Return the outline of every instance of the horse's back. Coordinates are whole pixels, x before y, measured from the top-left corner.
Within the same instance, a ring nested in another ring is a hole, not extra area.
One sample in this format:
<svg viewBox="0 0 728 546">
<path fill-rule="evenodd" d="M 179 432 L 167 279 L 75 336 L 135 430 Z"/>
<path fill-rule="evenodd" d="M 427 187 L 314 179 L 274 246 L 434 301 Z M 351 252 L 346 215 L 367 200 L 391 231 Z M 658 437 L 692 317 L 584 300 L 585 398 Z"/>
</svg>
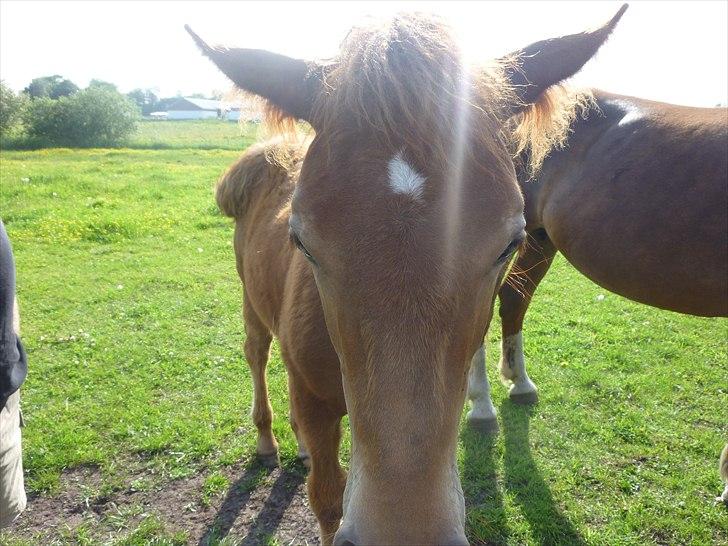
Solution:
<svg viewBox="0 0 728 546">
<path fill-rule="evenodd" d="M 725 109 L 704 109 L 683 107 L 597 92 L 596 97 L 601 111 L 576 124 L 567 149 L 557 153 L 544 164 L 537 198 L 540 220 L 559 250 L 581 271 L 602 286 L 631 299 L 659 307 L 697 315 L 711 316 L 728 314 L 728 113 Z"/>
<path fill-rule="evenodd" d="M 287 272 L 293 255 L 292 245 L 288 244 L 288 220 L 291 195 L 294 189 L 303 152 L 302 143 L 274 140 L 249 147 L 221 178 L 216 187 L 216 199 L 221 212 L 235 219 L 234 245 L 237 269 L 244 286 L 246 297 L 260 319 L 272 332 L 276 331 L 282 306 Z"/>
<path fill-rule="evenodd" d="M 235 218 L 234 245 L 237 269 L 244 286 L 245 297 L 258 318 L 278 339 L 288 370 L 313 393 L 322 397 L 328 392 L 342 392 L 338 358 L 331 343 L 325 323 L 319 296 L 310 266 L 290 242 L 289 232 L 290 202 L 306 149 L 306 143 L 277 140 L 250 147 L 221 178 L 215 191 L 218 205 L 224 214 Z M 339 397 L 333 403 L 337 410 L 345 411 L 343 397 Z"/>
<path fill-rule="evenodd" d="M 289 142 L 282 139 L 275 139 L 249 147 L 241 156 L 222 176 L 216 185 L 216 200 L 219 208 L 225 215 L 238 219 L 250 220 L 246 216 L 256 209 L 261 209 L 263 214 L 288 200 L 294 187 L 298 169 L 305 150 L 305 144 L 298 141 Z"/>
</svg>

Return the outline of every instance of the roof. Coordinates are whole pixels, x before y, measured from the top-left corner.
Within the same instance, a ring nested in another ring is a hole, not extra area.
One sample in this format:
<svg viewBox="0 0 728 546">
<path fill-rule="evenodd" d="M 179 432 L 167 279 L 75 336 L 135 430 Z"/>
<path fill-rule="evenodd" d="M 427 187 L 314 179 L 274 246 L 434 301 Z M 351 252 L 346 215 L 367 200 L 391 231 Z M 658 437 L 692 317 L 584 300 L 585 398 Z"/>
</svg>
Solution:
<svg viewBox="0 0 728 546">
<path fill-rule="evenodd" d="M 197 98 L 181 97 L 168 106 L 168 110 L 188 110 L 192 109 L 207 110 L 217 110 L 221 108 L 221 101 L 210 99 L 201 99 Z M 190 108 L 191 105 L 195 108 Z"/>
</svg>

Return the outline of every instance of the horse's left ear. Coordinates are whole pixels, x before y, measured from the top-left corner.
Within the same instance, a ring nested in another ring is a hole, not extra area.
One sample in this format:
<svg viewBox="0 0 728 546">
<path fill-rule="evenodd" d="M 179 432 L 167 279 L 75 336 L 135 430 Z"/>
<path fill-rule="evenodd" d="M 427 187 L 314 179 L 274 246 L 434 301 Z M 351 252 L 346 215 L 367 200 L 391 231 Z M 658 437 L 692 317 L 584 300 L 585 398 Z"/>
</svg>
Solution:
<svg viewBox="0 0 728 546">
<path fill-rule="evenodd" d="M 241 89 L 264 98 L 281 110 L 292 117 L 311 122 L 313 105 L 318 95 L 322 92 L 321 67 L 313 63 L 263 50 L 232 48 L 221 46 L 210 46 L 199 37 L 189 26 L 184 26 L 202 52 L 206 56 Z"/>
<path fill-rule="evenodd" d="M 513 114 L 538 101 L 539 97 L 550 87 L 570 77 L 580 70 L 587 61 L 592 58 L 600 47 L 607 39 L 628 7 L 625 3 L 609 22 L 596 30 L 537 42 L 515 52 L 503 59 L 507 67 L 506 72 L 519 101 L 512 109 Z"/>
</svg>

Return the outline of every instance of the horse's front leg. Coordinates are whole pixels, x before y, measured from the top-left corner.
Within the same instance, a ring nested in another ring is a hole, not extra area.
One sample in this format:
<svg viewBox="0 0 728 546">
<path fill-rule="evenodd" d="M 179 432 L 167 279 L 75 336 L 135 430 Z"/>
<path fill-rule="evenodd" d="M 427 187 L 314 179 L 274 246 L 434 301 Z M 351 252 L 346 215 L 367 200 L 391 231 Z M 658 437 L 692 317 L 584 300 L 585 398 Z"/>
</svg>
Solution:
<svg viewBox="0 0 728 546">
<path fill-rule="evenodd" d="M 728 505 L 728 444 L 726 444 L 721 454 L 719 462 L 719 472 L 722 479 L 725 485 L 723 493 L 718 497 L 716 499 L 717 502 L 722 502 Z"/>
<path fill-rule="evenodd" d="M 467 421 L 470 426 L 477 431 L 483 433 L 494 434 L 498 432 L 498 425 L 496 411 L 491 399 L 490 387 L 485 367 L 485 348 L 483 344 L 476 352 L 472 359 L 468 377 L 468 390 L 467 394 L 468 398 L 471 402 L 472 406 L 467 415 Z"/>
<path fill-rule="evenodd" d="M 538 230 L 529 236 L 526 248 L 519 254 L 508 278 L 499 291 L 500 313 L 502 324 L 502 332 L 500 370 L 504 382 L 510 386 L 509 397 L 514 403 L 531 404 L 538 401 L 537 388 L 527 374 L 524 355 L 522 330 L 524 318 L 534 292 L 548 270 L 557 250 L 544 230 Z"/>
<path fill-rule="evenodd" d="M 340 421 L 342 416 L 328 407 L 326 402 L 317 398 L 307 391 L 302 382 L 297 382 L 291 373 L 291 401 L 298 434 L 308 450 L 310 469 L 307 481 L 307 487 L 309 503 L 319 522 L 321 537 L 321 543 L 325 546 L 331 545 L 335 534 L 339 527 L 343 512 L 343 496 L 346 479 L 346 474 L 340 466 L 338 454 L 341 435 Z"/>
</svg>

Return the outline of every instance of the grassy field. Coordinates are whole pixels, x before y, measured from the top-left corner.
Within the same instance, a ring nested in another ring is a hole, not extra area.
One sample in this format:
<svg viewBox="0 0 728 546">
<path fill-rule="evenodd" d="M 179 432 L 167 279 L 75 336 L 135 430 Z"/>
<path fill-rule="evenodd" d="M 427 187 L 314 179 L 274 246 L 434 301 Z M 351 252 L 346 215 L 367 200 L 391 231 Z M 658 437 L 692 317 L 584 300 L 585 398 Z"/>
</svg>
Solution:
<svg viewBox="0 0 728 546">
<path fill-rule="evenodd" d="M 211 192 L 214 181 L 252 138 L 232 124 L 148 122 L 133 149 L 3 151 L 0 157 L 0 210 L 15 249 L 24 341 L 29 354 L 30 373 L 23 392 L 25 466 L 32 503 L 20 523 L 0 536 L 1 544 L 184 544 L 189 543 L 310 544 L 311 517 L 298 532 L 286 511 L 289 504 L 307 510 L 300 494 L 303 469 L 296 463 L 294 440 L 287 423 L 286 376 L 277 348 L 273 350 L 269 371 L 276 434 L 281 442 L 283 473 L 271 473 L 254 464 L 254 428 L 250 419 L 251 381 L 242 354 L 241 289 L 234 267 L 231 223 L 217 212 Z M 541 389 L 541 403 L 532 409 L 511 405 L 500 385 L 494 385 L 494 400 L 500 412 L 501 435 L 483 439 L 463 427 L 458 455 L 468 509 L 468 534 L 473 544 L 728 544 L 728 511 L 712 503 L 721 486 L 717 474 L 717 457 L 728 436 L 728 325 L 725 320 L 700 319 L 652 309 L 604 292 L 559 258 L 536 296 L 526 323 L 526 349 L 531 375 Z M 488 346 L 489 376 L 497 384 L 499 325 L 495 322 Z M 246 539 L 230 519 L 249 517 Z M 267 493 L 286 497 L 282 506 L 272 506 Z M 276 508 L 276 518 L 260 520 L 262 511 Z"/>
<path fill-rule="evenodd" d="M 206 120 L 162 121 L 142 120 L 138 123 L 135 133 L 118 147 L 137 149 L 219 149 L 239 151 L 253 143 L 262 132 L 260 124 L 250 123 L 240 124 L 236 122 L 221 121 L 216 119 Z M 45 148 L 46 144 L 37 139 L 30 138 L 17 131 L 13 134 L 0 137 L 0 144 L 8 150 L 12 149 L 23 150 Z"/>
<path fill-rule="evenodd" d="M 239 151 L 253 143 L 260 131 L 260 125 L 252 123 L 240 124 L 236 122 L 222 121 L 214 120 L 184 121 L 151 121 L 145 120 L 140 122 L 136 133 L 130 140 L 127 147 L 134 148 L 179 149 L 192 147 L 198 149 L 222 149 Z"/>
</svg>

